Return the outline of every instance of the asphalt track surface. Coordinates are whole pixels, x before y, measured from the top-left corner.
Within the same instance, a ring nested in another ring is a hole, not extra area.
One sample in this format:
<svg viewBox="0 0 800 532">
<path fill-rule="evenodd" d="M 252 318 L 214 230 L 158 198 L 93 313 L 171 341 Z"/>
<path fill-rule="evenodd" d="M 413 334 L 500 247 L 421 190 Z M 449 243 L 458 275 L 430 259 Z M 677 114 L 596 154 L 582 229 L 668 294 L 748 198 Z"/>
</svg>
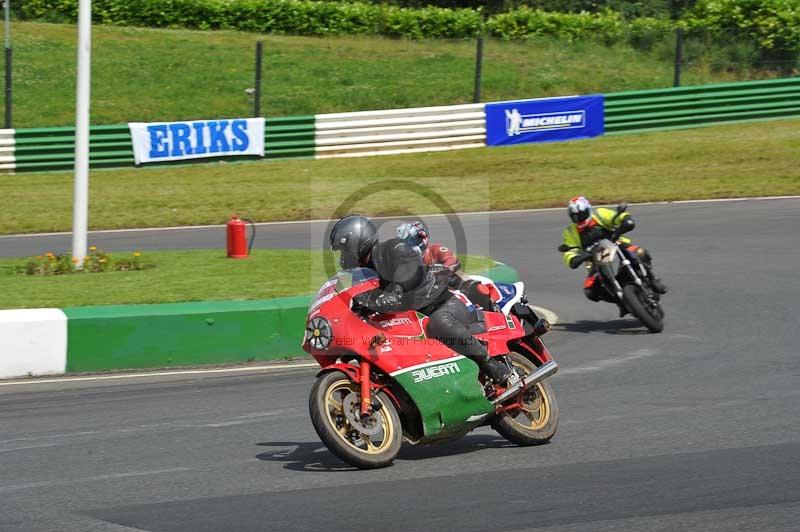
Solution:
<svg viewBox="0 0 800 532">
<path fill-rule="evenodd" d="M 463 217 L 471 253 L 488 247 L 494 256 L 518 268 L 535 303 L 554 310 L 562 321 L 549 336 L 549 344 L 563 370 L 553 379 L 561 410 L 560 429 L 551 444 L 532 448 L 511 447 L 488 428 L 479 430 L 457 442 L 427 447 L 406 446 L 392 468 L 375 471 L 352 471 L 322 448 L 311 426 L 305 405 L 315 371 L 307 369 L 81 382 L 0 386 L 0 531 L 201 532 L 285 530 L 636 531 L 800 530 L 800 360 L 798 356 L 800 283 L 797 279 L 800 200 L 785 200 L 640 206 L 632 209 L 639 223 L 634 236 L 652 250 L 659 271 L 672 290 L 665 300 L 667 323 L 663 334 L 649 335 L 631 318 L 618 319 L 615 307 L 584 301 L 580 290 L 581 274 L 564 268 L 555 250 L 564 221 L 563 211 Z M 93 241 L 110 249 L 220 245 L 220 229 L 99 235 Z M 264 226 L 257 246 L 308 246 L 308 225 Z M 434 234 L 447 232 L 442 219 L 430 219 Z M 15 241 L 3 239 L 4 253 Z"/>
</svg>

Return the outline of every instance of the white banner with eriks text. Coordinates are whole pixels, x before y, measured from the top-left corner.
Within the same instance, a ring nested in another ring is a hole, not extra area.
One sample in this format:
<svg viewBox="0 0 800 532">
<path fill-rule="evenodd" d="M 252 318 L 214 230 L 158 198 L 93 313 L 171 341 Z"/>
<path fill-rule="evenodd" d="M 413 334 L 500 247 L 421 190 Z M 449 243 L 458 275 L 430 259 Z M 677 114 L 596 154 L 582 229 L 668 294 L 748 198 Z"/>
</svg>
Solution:
<svg viewBox="0 0 800 532">
<path fill-rule="evenodd" d="M 128 123 L 132 139 L 136 165 L 147 163 L 218 157 L 241 156 L 264 156 L 264 118 L 248 118 L 240 119 L 201 120 L 174 122 L 142 123 Z"/>
</svg>

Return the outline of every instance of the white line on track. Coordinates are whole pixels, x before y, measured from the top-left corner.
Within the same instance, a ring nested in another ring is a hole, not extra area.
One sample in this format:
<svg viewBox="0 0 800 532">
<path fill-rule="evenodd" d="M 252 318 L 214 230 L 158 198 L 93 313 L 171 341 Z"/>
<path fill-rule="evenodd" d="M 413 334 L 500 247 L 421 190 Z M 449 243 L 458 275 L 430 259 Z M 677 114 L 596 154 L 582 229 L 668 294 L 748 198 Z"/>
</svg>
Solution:
<svg viewBox="0 0 800 532">
<path fill-rule="evenodd" d="M 559 370 L 559 374 L 581 374 L 601 371 L 623 364 L 650 357 L 659 354 L 660 350 L 649 349 L 645 348 L 634 351 L 627 355 L 596 361 L 582 366 L 568 367 Z"/>
<path fill-rule="evenodd" d="M 691 200 L 661 201 L 632 203 L 628 205 L 635 206 L 685 204 L 704 203 L 719 203 L 745 201 L 760 201 L 794 199 L 800 199 L 800 195 L 786 195 L 784 196 L 748 197 L 736 198 L 696 199 Z M 210 225 L 176 226 L 162 227 L 97 230 L 89 231 L 89 234 L 127 233 L 134 232 L 150 232 L 220 228 L 225 227 L 224 223 Z M 457 216 L 484 216 L 531 213 L 563 210 L 564 206 L 547 208 L 489 211 L 473 211 L 452 213 Z M 316 219 L 314 220 L 303 220 L 260 222 L 253 224 L 259 227 L 265 226 L 328 223 L 332 220 L 325 219 Z M 71 232 L 50 232 L 48 233 L 29 233 L 5 235 L 0 235 L 0 239 L 27 237 L 61 236 L 71 234 Z M 440 214 L 432 213 L 419 215 L 426 218 L 448 216 L 448 214 Z M 371 217 L 375 219 L 391 219 L 403 217 L 400 215 L 382 216 Z"/>
<path fill-rule="evenodd" d="M 163 469 L 144 471 L 108 474 L 89 477 L 65 480 L 43 481 L 12 485 L 0 486 L 0 493 L 15 491 L 34 488 L 45 488 L 68 485 L 76 483 L 89 482 L 135 477 L 190 471 L 192 468 L 182 467 L 172 467 Z"/>
<path fill-rule="evenodd" d="M 125 374 L 67 377 L 32 379 L 0 382 L 0 386 L 29 385 L 55 383 L 89 381 L 112 380 L 152 377 L 158 377 L 200 374 L 252 372 L 262 371 L 267 372 L 274 370 L 290 370 L 314 367 L 318 367 L 318 363 L 296 363 L 295 364 L 269 365 L 240 367 L 205 369 L 179 370 Z"/>
</svg>

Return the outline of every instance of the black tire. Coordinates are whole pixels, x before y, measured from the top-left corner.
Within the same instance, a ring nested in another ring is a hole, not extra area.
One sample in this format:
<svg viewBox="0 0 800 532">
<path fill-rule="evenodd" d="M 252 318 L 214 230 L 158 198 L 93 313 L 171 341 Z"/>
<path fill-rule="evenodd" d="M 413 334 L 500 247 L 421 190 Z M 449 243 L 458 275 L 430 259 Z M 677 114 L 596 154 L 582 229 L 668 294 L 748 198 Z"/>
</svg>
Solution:
<svg viewBox="0 0 800 532">
<path fill-rule="evenodd" d="M 331 394 L 345 395 L 350 392 L 358 393 L 359 385 L 355 383 L 346 375 L 336 370 L 322 375 L 316 380 L 311 390 L 309 400 L 309 410 L 313 426 L 321 440 L 331 452 L 346 463 L 362 469 L 374 469 L 390 466 L 397 455 L 402 444 L 403 433 L 400 418 L 394 405 L 384 393 L 378 393 L 376 399 L 382 404 L 378 413 L 381 417 L 381 433 L 384 438 L 376 449 L 371 449 L 371 439 L 351 426 L 344 414 L 344 399 L 341 414 L 330 411 L 336 408 Z M 357 435 L 365 449 L 361 447 L 354 438 Z"/>
<path fill-rule="evenodd" d="M 635 284 L 628 284 L 623 287 L 623 296 L 625 304 L 633 315 L 651 332 L 658 333 L 663 330 L 663 312 L 657 302 L 654 309 L 649 308 L 647 302 L 642 300 L 647 297 L 643 288 Z"/>
<path fill-rule="evenodd" d="M 533 403 L 541 405 L 535 410 L 521 410 L 514 414 L 504 413 L 492 422 L 492 426 L 499 434 L 512 443 L 522 446 L 529 446 L 545 444 L 554 436 L 557 430 L 559 411 L 557 402 L 551 384 L 547 380 L 537 384 L 533 390 Z M 514 366 L 523 370 L 525 376 L 535 371 L 536 365 L 528 358 L 518 353 L 510 353 L 508 356 Z M 534 420 L 530 418 L 527 414 L 537 412 L 540 417 Z M 520 416 L 529 421 L 530 427 L 519 420 Z"/>
</svg>

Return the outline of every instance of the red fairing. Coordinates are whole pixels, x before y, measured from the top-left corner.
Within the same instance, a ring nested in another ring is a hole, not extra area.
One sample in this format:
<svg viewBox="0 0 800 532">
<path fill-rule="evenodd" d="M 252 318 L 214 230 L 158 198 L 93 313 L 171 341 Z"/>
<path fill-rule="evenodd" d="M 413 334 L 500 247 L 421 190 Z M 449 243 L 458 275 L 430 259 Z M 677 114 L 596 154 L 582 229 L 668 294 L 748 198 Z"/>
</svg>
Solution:
<svg viewBox="0 0 800 532">
<path fill-rule="evenodd" d="M 480 284 L 478 287 L 478 291 L 486 295 L 494 302 L 498 302 L 502 300 L 502 296 L 499 291 L 494 285 Z"/>
<path fill-rule="evenodd" d="M 420 320 L 415 312 L 407 312 L 391 314 L 378 314 L 370 318 L 369 323 L 383 331 L 391 331 L 392 335 L 404 337 L 418 337 L 424 335 L 424 328 L 427 324 L 427 316 Z"/>
<path fill-rule="evenodd" d="M 358 367 L 351 364 L 341 363 L 334 363 L 324 367 L 316 376 L 333 371 L 340 371 L 344 373 L 350 377 L 354 382 L 360 382 L 360 372 Z"/>
<path fill-rule="evenodd" d="M 505 354 L 509 352 L 508 343 L 524 337 L 524 330 L 522 325 L 516 316 L 506 315 L 499 312 L 484 312 L 484 316 L 486 321 L 486 332 L 474 336 L 486 342 L 489 355 Z"/>
<path fill-rule="evenodd" d="M 538 366 L 554 360 L 546 346 L 540 338 L 536 337 L 530 337 L 517 344 L 518 347 L 525 351 L 528 356 L 538 361 Z"/>
<path fill-rule="evenodd" d="M 357 381 L 358 375 L 337 360 L 341 357 L 355 354 L 386 374 L 390 375 L 396 371 L 423 363 L 452 358 L 456 353 L 439 341 L 428 337 L 425 333 L 428 317 L 413 311 L 373 316 L 366 322 L 350 310 L 350 304 L 354 295 L 376 288 L 377 282 L 368 281 L 339 292 L 325 292 L 331 288 L 323 286 L 311 306 L 309 320 L 323 317 L 330 325 L 331 339 L 324 349 L 315 349 L 309 341 L 304 341 L 303 348 L 316 359 L 323 369 L 340 369 Z M 484 312 L 488 331 L 475 336 L 486 342 L 490 355 L 506 354 L 510 351 L 509 342 L 519 343 L 524 334 L 523 326 L 516 317 L 494 312 Z"/>
<path fill-rule="evenodd" d="M 595 275 L 587 276 L 584 281 L 583 286 L 586 289 L 590 288 L 594 285 L 597 280 L 597 274 L 593 274 Z"/>
</svg>

